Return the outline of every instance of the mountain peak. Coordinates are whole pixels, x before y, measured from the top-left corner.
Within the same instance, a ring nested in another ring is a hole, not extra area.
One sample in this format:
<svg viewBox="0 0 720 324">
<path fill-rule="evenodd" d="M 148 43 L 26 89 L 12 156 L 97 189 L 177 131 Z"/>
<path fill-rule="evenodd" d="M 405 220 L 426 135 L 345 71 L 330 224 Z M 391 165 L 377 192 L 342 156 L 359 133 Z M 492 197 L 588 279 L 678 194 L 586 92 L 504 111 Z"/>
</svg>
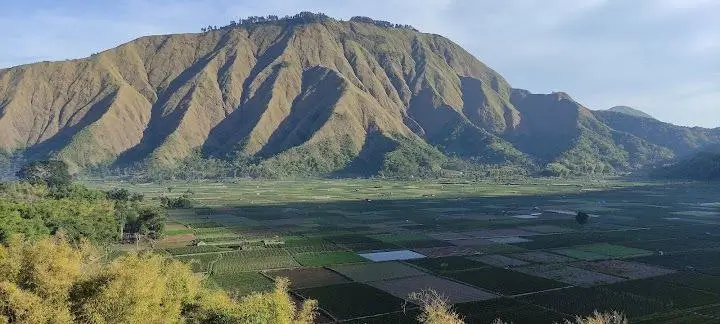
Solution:
<svg viewBox="0 0 720 324">
<path fill-rule="evenodd" d="M 615 106 L 609 109 L 608 110 L 608 111 L 620 113 L 632 116 L 639 117 L 654 119 L 656 119 L 654 117 L 644 112 L 634 108 L 627 106 Z"/>
</svg>

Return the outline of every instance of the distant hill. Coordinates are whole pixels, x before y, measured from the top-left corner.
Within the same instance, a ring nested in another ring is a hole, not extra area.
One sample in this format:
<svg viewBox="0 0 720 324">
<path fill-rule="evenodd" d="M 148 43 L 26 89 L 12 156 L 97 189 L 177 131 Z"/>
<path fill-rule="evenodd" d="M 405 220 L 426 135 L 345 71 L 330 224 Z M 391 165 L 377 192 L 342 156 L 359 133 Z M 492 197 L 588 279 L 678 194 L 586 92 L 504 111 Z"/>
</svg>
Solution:
<svg viewBox="0 0 720 324">
<path fill-rule="evenodd" d="M 710 180 L 715 181 L 720 180 L 720 146 L 712 146 L 706 148 L 695 154 L 687 158 L 682 159 L 671 165 L 660 168 L 654 171 L 652 175 L 659 178 L 684 179 L 705 181 Z"/>
<path fill-rule="evenodd" d="M 644 112 L 634 108 L 626 106 L 616 106 L 609 109 L 608 110 L 608 111 L 626 114 L 627 115 L 638 117 L 642 117 L 646 118 L 655 119 L 654 117 Z"/>
<path fill-rule="evenodd" d="M 195 155 L 238 163 L 246 160 L 255 167 L 282 175 L 363 175 L 403 173 L 414 174 L 440 168 L 449 157 L 486 165 L 511 164 L 555 174 L 611 173 L 629 171 L 664 162 L 708 144 L 720 142 L 720 131 L 676 126 L 613 111 L 590 111 L 565 93 L 537 94 L 513 88 L 504 78 L 456 44 L 442 36 L 418 32 L 415 28 L 359 17 L 347 22 L 316 14 L 303 13 L 290 18 L 253 18 L 219 28 L 208 28 L 199 33 L 143 37 L 84 59 L 31 64 L 0 70 L 0 150 L 20 152 L 30 159 L 54 157 L 67 161 L 76 171 L 101 166 L 120 167 L 138 165 L 155 168 L 172 168 Z"/>
</svg>

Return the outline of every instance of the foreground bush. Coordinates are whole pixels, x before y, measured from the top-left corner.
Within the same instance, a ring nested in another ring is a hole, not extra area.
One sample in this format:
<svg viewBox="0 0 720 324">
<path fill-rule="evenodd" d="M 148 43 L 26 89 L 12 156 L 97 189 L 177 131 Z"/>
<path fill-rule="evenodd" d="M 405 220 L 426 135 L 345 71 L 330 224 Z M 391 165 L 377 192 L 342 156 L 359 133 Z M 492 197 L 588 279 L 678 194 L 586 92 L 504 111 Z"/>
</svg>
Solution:
<svg viewBox="0 0 720 324">
<path fill-rule="evenodd" d="M 57 236 L 30 243 L 16 236 L 9 239 L 5 245 L 0 246 L 0 323 L 243 323 L 313 323 L 317 303 L 313 301 L 305 302 L 298 310 L 287 292 L 288 280 L 278 280 L 274 292 L 256 293 L 238 300 L 231 299 L 225 292 L 206 288 L 201 277 L 193 273 L 186 264 L 154 254 L 131 253 L 106 263 L 96 249 L 85 242 L 74 247 L 61 237 Z"/>
</svg>

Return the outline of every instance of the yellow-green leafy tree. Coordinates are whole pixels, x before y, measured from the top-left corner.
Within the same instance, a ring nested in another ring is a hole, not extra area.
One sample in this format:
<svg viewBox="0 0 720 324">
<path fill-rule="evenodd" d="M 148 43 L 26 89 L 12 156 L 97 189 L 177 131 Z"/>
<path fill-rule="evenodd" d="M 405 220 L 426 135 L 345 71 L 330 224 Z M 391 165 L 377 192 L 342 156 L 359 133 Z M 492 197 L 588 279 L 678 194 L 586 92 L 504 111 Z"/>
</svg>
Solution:
<svg viewBox="0 0 720 324">
<path fill-rule="evenodd" d="M 283 279 L 278 280 L 274 291 L 266 293 L 255 293 L 238 300 L 230 298 L 226 293 L 205 287 L 202 276 L 194 274 L 186 264 L 155 254 L 130 253 L 107 263 L 98 251 L 88 243 L 72 245 L 60 236 L 30 242 L 14 236 L 0 246 L 0 323 L 267 323 L 308 324 L 313 322 L 316 310 L 316 303 L 308 300 L 298 308 L 288 294 L 288 281 Z"/>
</svg>

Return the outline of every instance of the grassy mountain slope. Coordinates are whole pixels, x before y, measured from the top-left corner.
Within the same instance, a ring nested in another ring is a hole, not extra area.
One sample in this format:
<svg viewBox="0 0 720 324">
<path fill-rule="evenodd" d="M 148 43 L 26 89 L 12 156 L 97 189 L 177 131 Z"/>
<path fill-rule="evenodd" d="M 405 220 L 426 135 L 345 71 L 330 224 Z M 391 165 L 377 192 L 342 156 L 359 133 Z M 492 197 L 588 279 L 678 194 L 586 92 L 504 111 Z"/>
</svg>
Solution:
<svg viewBox="0 0 720 324">
<path fill-rule="evenodd" d="M 563 94 L 536 95 L 513 89 L 503 78 L 459 46 L 441 36 L 365 22 L 324 19 L 289 19 L 216 29 L 201 33 L 143 37 L 85 59 L 26 65 L 0 70 L 0 150 L 25 152 L 30 158 L 59 157 L 78 169 L 96 165 L 141 163 L 171 167 L 200 149 L 204 155 L 223 159 L 239 154 L 282 167 L 287 174 L 318 174 L 357 171 L 359 166 L 377 173 L 392 169 L 402 157 L 415 166 L 441 160 L 437 154 L 454 156 L 482 163 L 512 163 L 526 166 L 559 163 L 575 172 L 619 170 L 633 168 L 668 156 L 667 147 L 680 152 L 684 143 L 671 144 L 616 121 L 611 112 L 591 112 Z M 705 132 L 688 130 L 688 137 Z M 420 170 L 405 164 L 404 169 Z"/>
<path fill-rule="evenodd" d="M 653 144 L 665 147 L 673 151 L 676 156 L 684 156 L 695 152 L 701 148 L 713 144 L 720 143 L 720 130 L 716 129 L 707 129 L 696 127 L 687 127 L 679 126 L 651 119 L 629 115 L 623 113 L 607 111 L 594 111 L 593 114 L 601 121 L 613 129 L 632 134 L 645 140 Z"/>
<path fill-rule="evenodd" d="M 720 145 L 714 145 L 701 149 L 701 151 L 689 157 L 684 158 L 670 165 L 653 170 L 650 175 L 659 178 L 684 179 L 705 181 L 710 180 L 720 180 Z"/>
<path fill-rule="evenodd" d="M 622 113 L 627 115 L 646 118 L 655 119 L 654 117 L 644 112 L 634 108 L 626 106 L 615 106 L 611 108 L 606 111 L 613 112 Z"/>
</svg>

